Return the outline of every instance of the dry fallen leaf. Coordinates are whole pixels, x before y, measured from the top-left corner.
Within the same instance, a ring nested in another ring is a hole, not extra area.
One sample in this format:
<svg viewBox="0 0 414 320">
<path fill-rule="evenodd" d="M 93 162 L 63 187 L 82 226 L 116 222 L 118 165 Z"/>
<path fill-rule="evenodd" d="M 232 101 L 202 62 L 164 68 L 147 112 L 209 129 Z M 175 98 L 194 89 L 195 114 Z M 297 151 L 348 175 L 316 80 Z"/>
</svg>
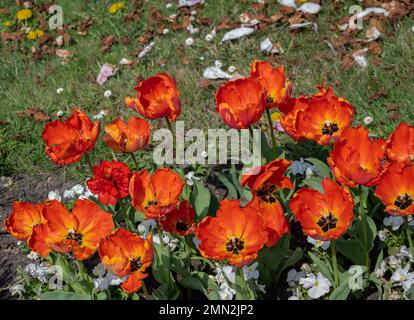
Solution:
<svg viewBox="0 0 414 320">
<path fill-rule="evenodd" d="M 45 114 L 43 110 L 39 109 L 40 108 L 33 107 L 17 113 L 18 116 L 24 118 L 31 118 L 35 120 L 40 122 L 49 121 L 50 119 L 50 117 Z"/>
</svg>

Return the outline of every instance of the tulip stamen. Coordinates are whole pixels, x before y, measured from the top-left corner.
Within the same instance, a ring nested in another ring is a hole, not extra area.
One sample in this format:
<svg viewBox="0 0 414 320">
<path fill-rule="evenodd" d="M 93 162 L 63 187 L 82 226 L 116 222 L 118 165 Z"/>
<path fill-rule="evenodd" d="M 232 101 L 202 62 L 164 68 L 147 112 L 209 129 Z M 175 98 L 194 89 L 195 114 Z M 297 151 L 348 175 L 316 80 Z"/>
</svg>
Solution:
<svg viewBox="0 0 414 320">
<path fill-rule="evenodd" d="M 183 221 L 179 220 L 177 220 L 176 223 L 176 227 L 177 231 L 184 232 L 188 230 L 188 224 Z"/>
<path fill-rule="evenodd" d="M 235 255 L 239 255 L 240 251 L 242 251 L 244 248 L 244 241 L 243 241 L 236 237 L 232 237 L 226 245 L 226 249 L 229 253 L 230 252 Z"/>
<path fill-rule="evenodd" d="M 142 260 L 141 262 L 141 257 L 136 257 L 138 258 L 134 258 L 130 259 L 130 268 L 131 272 L 134 272 L 139 270 L 143 265 Z"/>
<path fill-rule="evenodd" d="M 317 224 L 322 230 L 325 233 L 332 229 L 335 229 L 337 224 L 338 220 L 337 218 L 333 216 L 331 212 L 329 212 L 329 214 L 322 216 L 317 223 Z"/>
<path fill-rule="evenodd" d="M 394 203 L 394 205 L 398 207 L 399 209 L 404 210 L 406 209 L 413 204 L 413 199 L 406 193 L 402 195 L 400 195 L 398 196 Z"/>
<path fill-rule="evenodd" d="M 66 239 L 68 240 L 72 240 L 76 241 L 79 246 L 82 245 L 82 238 L 83 238 L 82 234 L 75 231 L 76 230 L 71 229 L 68 233 Z"/>
<path fill-rule="evenodd" d="M 260 188 L 257 192 L 257 196 L 262 200 L 269 203 L 273 203 L 277 202 L 277 198 L 275 197 L 274 193 L 277 189 L 277 186 L 273 184 L 266 184 Z"/>
<path fill-rule="evenodd" d="M 339 128 L 337 124 L 336 123 L 332 123 L 329 121 L 327 121 L 322 128 L 322 134 L 325 135 L 332 135 L 336 132 L 339 131 Z"/>
</svg>

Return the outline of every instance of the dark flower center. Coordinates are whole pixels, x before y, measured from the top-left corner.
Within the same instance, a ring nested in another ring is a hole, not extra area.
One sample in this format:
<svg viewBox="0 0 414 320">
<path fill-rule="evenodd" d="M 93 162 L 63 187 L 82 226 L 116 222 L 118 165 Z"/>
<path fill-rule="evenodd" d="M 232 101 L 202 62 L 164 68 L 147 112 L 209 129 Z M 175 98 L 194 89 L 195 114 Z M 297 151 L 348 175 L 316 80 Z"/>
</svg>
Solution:
<svg viewBox="0 0 414 320">
<path fill-rule="evenodd" d="M 82 234 L 77 232 L 71 229 L 67 235 L 66 239 L 68 240 L 72 240 L 76 241 L 79 246 L 82 245 L 82 238 L 83 238 Z"/>
<path fill-rule="evenodd" d="M 239 255 L 240 251 L 242 251 L 244 248 L 244 241 L 241 240 L 235 237 L 234 237 L 230 239 L 230 240 L 226 245 L 226 249 L 229 253 L 230 252 L 235 255 Z"/>
<path fill-rule="evenodd" d="M 332 135 L 336 132 L 339 131 L 339 128 L 337 124 L 335 123 L 326 122 L 322 128 L 322 134 L 325 135 Z"/>
<path fill-rule="evenodd" d="M 184 222 L 180 220 L 177 220 L 176 223 L 176 230 L 179 231 L 184 232 L 188 230 L 188 226 L 187 223 Z"/>
<path fill-rule="evenodd" d="M 157 205 L 158 201 L 157 203 L 157 200 L 153 199 L 155 200 L 152 200 L 148 201 L 147 206 L 144 207 L 144 209 L 147 209 L 151 206 Z"/>
<path fill-rule="evenodd" d="M 130 268 L 131 272 L 134 272 L 140 269 L 143 265 L 143 263 L 141 261 L 141 257 L 137 257 L 137 258 L 130 259 Z"/>
<path fill-rule="evenodd" d="M 400 195 L 398 196 L 394 203 L 394 205 L 398 207 L 399 209 L 404 210 L 408 208 L 413 203 L 413 199 L 406 193 L 402 195 Z"/>
<path fill-rule="evenodd" d="M 273 203 L 277 202 L 277 199 L 274 194 L 277 189 L 277 186 L 273 184 L 264 184 L 257 192 L 257 196 L 262 200 L 266 202 Z"/>
<path fill-rule="evenodd" d="M 322 231 L 326 233 L 327 232 L 331 229 L 335 229 L 338 221 L 338 219 L 331 214 L 333 213 L 329 213 L 329 214 L 322 217 L 321 217 L 317 223 L 317 224 L 322 230 Z"/>
<path fill-rule="evenodd" d="M 273 98 L 269 96 L 267 98 L 267 103 L 271 103 L 274 102 Z"/>
</svg>

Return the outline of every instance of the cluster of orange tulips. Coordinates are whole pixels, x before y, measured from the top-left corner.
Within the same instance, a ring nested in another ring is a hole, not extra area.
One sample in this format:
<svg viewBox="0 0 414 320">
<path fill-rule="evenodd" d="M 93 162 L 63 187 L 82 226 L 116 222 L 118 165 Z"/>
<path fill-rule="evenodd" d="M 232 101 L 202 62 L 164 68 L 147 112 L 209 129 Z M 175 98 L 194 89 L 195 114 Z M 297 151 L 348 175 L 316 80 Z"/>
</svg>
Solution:
<svg viewBox="0 0 414 320">
<path fill-rule="evenodd" d="M 48 156 L 58 165 L 66 165 L 80 161 L 83 156 L 88 160 L 93 176 L 86 181 L 89 189 L 99 200 L 78 199 L 70 211 L 57 200 L 47 200 L 38 204 L 16 202 L 4 224 L 8 232 L 17 239 L 26 241 L 29 248 L 46 258 L 52 252 L 73 256 L 76 260 L 83 261 L 98 252 L 102 264 L 111 272 L 121 278 L 126 278 L 121 287 L 127 294 L 139 291 L 156 254 L 151 233 L 144 239 L 138 235 L 136 221 L 130 221 L 128 214 L 131 209 L 157 221 L 160 243 L 164 242 L 161 230 L 181 239 L 195 234 L 200 245 L 193 248 L 191 241 L 184 241 L 194 258 L 200 253 L 202 259 L 226 263 L 240 268 L 257 260 L 262 250 L 278 246 L 279 240 L 290 233 L 291 223 L 295 220 L 301 223 L 302 233 L 317 240 L 336 240 L 344 236 L 356 218 L 360 221 L 360 232 L 356 236 L 361 243 L 367 268 L 370 264 L 367 234 L 369 213 L 367 201 L 370 192 L 382 201 L 386 213 L 405 217 L 414 214 L 414 127 L 403 123 L 386 139 L 372 138 L 365 126 L 351 127 L 355 111 L 348 101 L 335 95 L 332 88 L 318 87 L 318 92 L 310 96 L 292 97 L 292 84 L 286 80 L 283 67 L 273 68 L 269 62 L 253 61 L 250 77 L 230 81 L 221 86 L 216 93 L 216 111 L 229 127 L 239 129 L 253 127 L 266 113 L 274 150 L 272 161 L 243 175 L 239 182 L 239 188 L 249 188 L 251 196 L 243 205 L 240 199 L 222 200 L 215 211 L 211 204 L 206 216 L 200 215 L 194 203 L 195 191 L 185 184 L 182 167 L 181 173 L 169 168 L 159 168 L 153 172 L 145 170 L 134 173 L 124 161 L 105 161 L 94 165 L 89 154 L 99 138 L 100 122 L 93 123 L 84 112 L 74 108 L 72 115 L 64 122 L 57 120 L 47 124 L 42 134 Z M 296 141 L 311 140 L 330 149 L 327 163 L 331 171 L 319 180 L 317 186 L 301 188 L 288 176 L 291 161 L 277 157 L 277 147 L 269 110 L 277 108 L 281 115 L 280 122 L 287 134 Z M 147 119 L 166 119 L 169 129 L 181 113 L 180 96 L 175 83 L 169 75 L 162 73 L 142 81 L 136 88 L 137 96 L 125 98 L 126 105 Z M 104 143 L 116 153 L 131 155 L 135 163 L 139 161 L 133 154 L 149 145 L 151 128 L 147 120 L 132 116 L 127 123 L 121 117 L 105 126 Z M 339 285 L 337 261 L 334 255 L 335 285 Z M 407 225 L 407 238 L 412 249 L 411 232 Z M 125 215 L 124 219 L 114 218 L 121 210 Z M 354 209 L 354 203 L 359 203 L 359 209 Z"/>
</svg>

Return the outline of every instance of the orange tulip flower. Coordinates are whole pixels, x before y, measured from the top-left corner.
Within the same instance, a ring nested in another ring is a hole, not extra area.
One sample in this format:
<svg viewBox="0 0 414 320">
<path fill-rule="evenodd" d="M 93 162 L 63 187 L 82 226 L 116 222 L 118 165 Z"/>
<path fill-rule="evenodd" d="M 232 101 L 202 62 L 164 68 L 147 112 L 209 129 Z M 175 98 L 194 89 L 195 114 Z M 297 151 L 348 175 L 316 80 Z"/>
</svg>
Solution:
<svg viewBox="0 0 414 320">
<path fill-rule="evenodd" d="M 184 236 L 190 234 L 194 231 L 195 215 L 195 211 L 190 205 L 189 201 L 182 201 L 179 206 L 179 207 L 173 210 L 167 214 L 164 220 L 160 220 L 160 224 L 163 230 L 177 235 Z"/>
<path fill-rule="evenodd" d="M 414 165 L 412 164 L 400 162 L 396 162 L 389 166 L 389 167 L 385 173 L 381 176 L 378 184 L 375 193 L 386 206 L 385 211 L 390 214 L 399 216 L 412 215 L 414 214 Z"/>
<path fill-rule="evenodd" d="M 72 253 L 77 260 L 84 260 L 91 256 L 97 249 L 100 241 L 111 233 L 114 226 L 112 215 L 104 211 L 96 204 L 88 200 L 77 200 L 71 214 L 59 201 L 50 201 L 46 203 L 43 214 L 47 222 L 34 228 L 32 236 L 29 241 L 29 245 L 31 249 L 45 257 L 49 255 L 52 250 L 61 253 Z"/>
<path fill-rule="evenodd" d="M 52 161 L 59 165 L 65 165 L 74 163 L 80 160 L 83 154 L 87 154 L 94 146 L 99 135 L 99 130 L 100 126 L 98 121 L 93 123 L 90 120 L 84 112 L 74 108 L 72 116 L 67 119 L 65 123 L 57 120 L 47 124 L 42 133 L 42 137 L 46 144 L 46 152 Z"/>
<path fill-rule="evenodd" d="M 142 81 L 135 89 L 137 92 L 137 98 L 127 97 L 125 100 L 126 105 L 140 113 L 143 116 L 150 119 L 158 119 L 166 117 L 175 122 L 177 117 L 181 114 L 181 105 L 178 90 L 174 81 L 167 73 L 161 73 Z"/>
<path fill-rule="evenodd" d="M 322 182 L 324 193 L 308 188 L 301 189 L 294 194 L 290 202 L 290 208 L 294 216 L 301 224 L 303 233 L 315 239 L 323 241 L 336 240 L 345 233 L 354 217 L 353 210 L 354 204 L 353 199 L 349 191 L 346 187 L 340 187 L 336 182 L 326 178 Z"/>
<path fill-rule="evenodd" d="M 368 130 L 362 126 L 354 128 L 348 128 L 343 131 L 340 140 L 337 141 L 327 160 L 331 168 L 336 179 L 342 184 L 351 187 L 356 187 L 357 185 L 372 186 L 377 185 L 379 177 L 383 170 L 383 162 L 385 155 L 385 149 L 386 145 L 385 141 L 381 139 L 371 140 L 368 135 Z"/>
<path fill-rule="evenodd" d="M 130 189 L 129 189 L 132 200 L 132 205 L 138 210 L 144 213 L 148 219 L 164 219 L 167 214 L 177 208 L 182 191 L 185 184 L 178 173 L 172 171 L 166 168 L 156 169 L 154 174 L 151 175 L 147 170 L 143 170 L 137 173 L 134 173 L 130 182 Z"/>
<path fill-rule="evenodd" d="M 387 156 L 390 160 L 397 161 L 414 161 L 414 126 L 409 126 L 405 123 L 401 123 L 391 135 L 387 141 Z"/>
<path fill-rule="evenodd" d="M 213 259 L 219 261 L 225 261 L 237 267 L 241 267 L 250 263 L 256 259 L 259 250 L 267 243 L 268 239 L 262 217 L 251 207 L 247 207 L 241 208 L 239 200 L 222 200 L 216 217 L 205 217 L 199 224 L 196 230 L 196 236 L 201 242 L 199 246 L 199 250 L 204 257 Z"/>
<path fill-rule="evenodd" d="M 21 202 L 15 201 L 12 206 L 12 210 L 7 219 L 4 220 L 4 226 L 7 231 L 14 237 L 19 240 L 28 241 L 30 238 L 35 227 L 44 223 L 47 220 L 43 217 L 43 213 L 44 203 L 33 204 L 26 202 Z"/>
<path fill-rule="evenodd" d="M 301 135 L 298 131 L 296 127 L 296 121 L 299 113 L 304 110 L 308 107 L 310 98 L 304 95 L 297 98 L 291 98 L 289 104 L 289 111 L 285 113 L 281 119 L 280 118 L 280 123 L 287 134 L 293 139 L 297 141 L 301 139 Z"/>
<path fill-rule="evenodd" d="M 289 82 L 286 83 L 286 79 L 284 70 L 283 65 L 273 69 L 271 63 L 264 61 L 259 61 L 255 60 L 251 66 L 251 77 L 257 79 L 264 90 L 266 94 L 267 98 L 267 108 L 271 108 L 278 107 L 279 110 L 284 113 L 286 110 L 287 104 L 289 100 L 292 89 L 292 84 Z"/>
<path fill-rule="evenodd" d="M 284 117 L 281 122 L 287 132 L 293 139 L 298 140 L 304 139 L 316 141 L 320 145 L 328 145 L 335 142 L 340 136 L 343 130 L 350 126 L 355 112 L 353 107 L 343 98 L 335 96 L 331 87 L 325 89 L 321 87 L 318 93 L 309 98 L 303 97 L 299 98 L 295 103 L 294 109 L 289 114 Z"/>
<path fill-rule="evenodd" d="M 263 200 L 257 196 L 254 196 L 252 200 L 246 205 L 255 209 L 258 214 L 262 217 L 264 224 L 265 230 L 268 234 L 268 240 L 265 245 L 269 247 L 276 245 L 280 238 L 285 234 L 289 233 L 289 225 L 287 220 L 284 214 L 283 208 L 279 202 L 273 198 Z"/>
<path fill-rule="evenodd" d="M 252 78 L 244 78 L 227 82 L 219 88 L 216 94 L 216 110 L 229 127 L 237 129 L 244 129 L 249 128 L 250 125 L 260 120 L 265 109 L 266 105 L 266 95 L 257 80 Z"/>
<path fill-rule="evenodd" d="M 99 255 L 104 266 L 112 273 L 121 278 L 128 277 L 122 285 L 122 289 L 128 293 L 135 293 L 141 288 L 143 279 L 148 275 L 144 273 L 151 264 L 153 258 L 152 235 L 151 233 L 146 241 L 136 234 L 130 232 L 124 229 L 117 229 L 115 232 L 105 239 L 102 240 L 99 246 Z"/>
<path fill-rule="evenodd" d="M 142 149 L 148 145 L 150 138 L 150 134 L 151 128 L 147 121 L 143 119 L 131 117 L 127 124 L 123 119 L 119 118 L 112 122 L 112 123 L 105 126 L 105 132 L 106 134 L 103 138 L 103 140 L 109 148 L 116 152 L 134 153 L 135 152 Z"/>
<path fill-rule="evenodd" d="M 241 180 L 241 184 L 243 187 L 247 185 L 252 191 L 256 195 L 260 198 L 265 201 L 271 201 L 272 199 L 276 201 L 274 194 L 277 190 L 285 188 L 292 189 L 293 187 L 292 183 L 289 178 L 284 176 L 285 172 L 290 165 L 291 161 L 283 159 L 276 159 L 271 162 L 258 168 L 253 168 L 243 176 Z"/>
</svg>

